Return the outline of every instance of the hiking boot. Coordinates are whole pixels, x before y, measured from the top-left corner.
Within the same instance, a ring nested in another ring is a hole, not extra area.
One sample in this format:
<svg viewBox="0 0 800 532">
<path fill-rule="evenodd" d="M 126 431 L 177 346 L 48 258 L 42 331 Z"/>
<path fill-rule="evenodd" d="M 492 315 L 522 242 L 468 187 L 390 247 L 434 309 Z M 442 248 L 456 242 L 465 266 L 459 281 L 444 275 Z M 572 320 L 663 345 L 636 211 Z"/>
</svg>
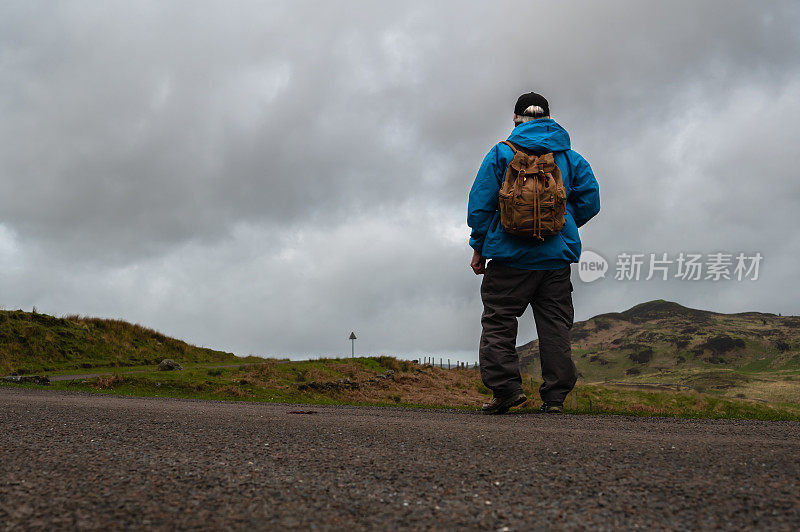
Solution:
<svg viewBox="0 0 800 532">
<path fill-rule="evenodd" d="M 545 413 L 558 414 L 563 413 L 563 404 L 557 403 L 543 403 L 540 408 L 541 412 Z"/>
<path fill-rule="evenodd" d="M 527 399 L 524 392 L 520 391 L 504 397 L 493 396 L 492 400 L 488 403 L 484 403 L 482 407 L 482 412 L 489 415 L 496 414 L 505 414 L 512 407 L 520 405 L 525 402 Z"/>
</svg>

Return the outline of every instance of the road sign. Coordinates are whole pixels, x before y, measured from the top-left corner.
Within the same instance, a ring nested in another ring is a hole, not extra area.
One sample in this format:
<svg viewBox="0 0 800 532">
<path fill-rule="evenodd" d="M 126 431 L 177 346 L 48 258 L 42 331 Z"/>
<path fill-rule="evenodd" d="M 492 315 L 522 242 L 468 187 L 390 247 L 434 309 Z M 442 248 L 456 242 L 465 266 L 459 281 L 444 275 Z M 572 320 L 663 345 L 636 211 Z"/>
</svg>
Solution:
<svg viewBox="0 0 800 532">
<path fill-rule="evenodd" d="M 351 358 L 354 358 L 354 342 L 357 337 L 353 331 L 351 331 L 349 338 L 351 341 Z"/>
</svg>

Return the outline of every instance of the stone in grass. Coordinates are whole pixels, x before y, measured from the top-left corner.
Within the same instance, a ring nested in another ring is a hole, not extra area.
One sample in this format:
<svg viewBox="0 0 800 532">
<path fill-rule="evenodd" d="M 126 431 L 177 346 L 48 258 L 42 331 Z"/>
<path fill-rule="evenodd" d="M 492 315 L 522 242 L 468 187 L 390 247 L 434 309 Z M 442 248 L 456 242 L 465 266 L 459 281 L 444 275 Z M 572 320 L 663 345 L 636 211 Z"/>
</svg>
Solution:
<svg viewBox="0 0 800 532">
<path fill-rule="evenodd" d="M 160 371 L 183 370 L 182 366 L 174 360 L 170 359 L 163 359 L 158 366 L 158 370 Z"/>
<path fill-rule="evenodd" d="M 30 376 L 10 376 L 4 377 L 1 379 L 5 382 L 20 383 L 32 383 L 42 385 L 49 385 L 50 381 L 48 376 L 32 375 Z"/>
</svg>

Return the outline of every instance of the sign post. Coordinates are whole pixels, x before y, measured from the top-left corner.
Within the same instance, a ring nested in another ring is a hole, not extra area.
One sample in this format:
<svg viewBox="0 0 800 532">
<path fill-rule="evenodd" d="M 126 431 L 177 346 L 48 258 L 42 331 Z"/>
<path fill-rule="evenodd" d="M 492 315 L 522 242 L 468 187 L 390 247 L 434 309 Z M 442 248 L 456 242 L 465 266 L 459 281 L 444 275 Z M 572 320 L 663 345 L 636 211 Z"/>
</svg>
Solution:
<svg viewBox="0 0 800 532">
<path fill-rule="evenodd" d="M 351 341 L 351 358 L 354 358 L 354 342 L 357 338 L 354 332 L 351 331 L 349 338 Z"/>
</svg>

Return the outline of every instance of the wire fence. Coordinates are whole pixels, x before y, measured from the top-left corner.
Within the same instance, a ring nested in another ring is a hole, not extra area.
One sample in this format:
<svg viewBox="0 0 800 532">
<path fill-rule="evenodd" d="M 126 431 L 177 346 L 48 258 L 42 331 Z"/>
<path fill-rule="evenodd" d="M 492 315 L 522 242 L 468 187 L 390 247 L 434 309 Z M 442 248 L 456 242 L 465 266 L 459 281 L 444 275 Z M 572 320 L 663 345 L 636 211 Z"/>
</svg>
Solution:
<svg viewBox="0 0 800 532">
<path fill-rule="evenodd" d="M 478 362 L 469 362 L 454 360 L 448 358 L 438 357 L 423 357 L 422 359 L 413 361 L 423 365 L 442 368 L 443 369 L 478 369 Z"/>
</svg>

